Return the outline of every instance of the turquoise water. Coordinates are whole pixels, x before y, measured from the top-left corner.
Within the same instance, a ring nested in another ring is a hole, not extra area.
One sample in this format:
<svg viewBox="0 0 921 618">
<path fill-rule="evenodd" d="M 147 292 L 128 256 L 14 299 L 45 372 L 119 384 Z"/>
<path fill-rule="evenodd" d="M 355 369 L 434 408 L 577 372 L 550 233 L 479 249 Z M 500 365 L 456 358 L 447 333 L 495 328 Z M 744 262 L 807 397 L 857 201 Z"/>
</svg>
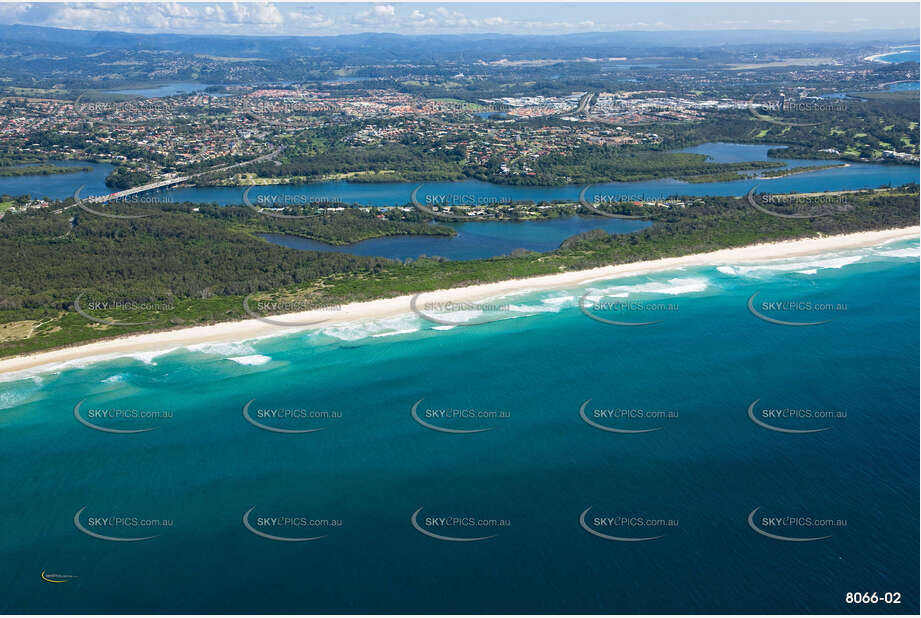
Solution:
<svg viewBox="0 0 921 618">
<path fill-rule="evenodd" d="M 728 263 L 501 298 L 501 322 L 450 328 L 407 315 L 236 344 L 210 345 L 67 367 L 0 383 L 0 462 L 6 482 L 0 510 L 0 553 L 7 568 L 0 589 L 0 612 L 315 612 L 914 613 L 918 608 L 919 248 L 915 241 L 752 265 Z M 768 408 L 844 411 L 847 418 L 772 420 L 788 428 L 830 427 L 821 433 L 794 435 L 765 430 L 748 419 L 747 408 L 757 398 Z M 756 291 L 760 300 L 827 303 L 834 309 L 813 313 L 761 311 L 790 320 L 830 319 L 818 327 L 784 327 L 758 319 L 745 306 Z M 72 409 L 81 399 L 84 419 L 95 409 L 169 411 L 171 419 L 94 421 L 114 429 L 158 427 L 147 433 L 120 435 L 96 431 L 76 422 Z M 831 536 L 818 542 L 782 542 L 754 533 L 746 518 L 758 506 L 761 516 L 812 516 L 847 525 L 770 528 L 776 534 L 794 537 Z M 243 419 L 242 408 L 251 399 L 255 408 L 342 412 L 324 419 L 261 420 L 278 428 L 326 428 L 312 434 L 282 434 L 257 428 Z M 644 303 L 628 320 L 662 319 L 649 327 L 617 327 L 587 318 L 576 303 L 587 292 L 592 314 L 604 299 Z M 598 421 L 613 428 L 662 428 L 652 433 L 624 434 L 598 430 L 580 419 L 579 408 L 589 398 L 593 409 L 676 412 L 668 418 Z M 421 399 L 421 408 L 508 412 L 504 417 L 428 421 L 446 428 L 493 430 L 465 435 L 436 432 L 413 421 L 410 408 Z M 900 592 L 901 605 L 845 605 L 846 592 Z M 327 537 L 309 542 L 278 542 L 259 537 L 243 527 L 242 516 L 253 507 L 251 525 L 279 536 Z M 588 527 L 611 535 L 660 538 L 646 542 L 617 542 L 596 537 L 580 527 L 579 515 L 591 506 Z M 84 507 L 79 524 L 96 533 L 121 537 L 160 536 L 136 543 L 91 538 L 74 527 L 74 514 Z M 104 515 L 165 520 L 160 527 L 99 524 Z M 421 507 L 419 527 L 448 537 L 497 537 L 461 543 L 434 539 L 413 528 L 409 518 Z M 445 529 L 427 516 L 496 520 Z M 328 520 L 274 528 L 259 515 Z M 645 525 L 605 527 L 604 517 L 638 517 Z M 78 578 L 57 585 L 41 581 L 41 572 Z"/>
<path fill-rule="evenodd" d="M 918 182 L 918 167 L 911 166 L 852 163 L 845 168 L 835 168 L 778 178 L 694 184 L 672 179 L 665 179 L 635 182 L 617 182 L 594 185 L 586 194 L 587 199 L 594 200 L 600 195 L 628 197 L 632 199 L 657 199 L 678 195 L 745 195 L 754 184 L 760 183 L 761 190 L 779 193 L 864 189 Z M 254 205 L 268 196 L 286 196 L 309 203 L 327 201 L 379 206 L 409 205 L 413 192 L 420 183 L 354 183 L 335 181 L 318 183 L 256 187 L 249 194 Z M 474 180 L 424 183 L 417 196 L 422 203 L 438 198 L 447 199 L 453 203 L 473 203 L 490 201 L 532 200 L 536 202 L 551 200 L 577 200 L 584 186 L 538 187 L 497 185 Z M 104 195 L 112 191 L 104 185 L 105 174 L 95 173 L 91 175 L 74 174 L 63 177 L 0 178 L 0 194 L 19 195 L 29 193 L 58 199 L 72 196 L 78 186 L 86 184 L 85 194 Z M 774 146 L 763 145 L 711 143 L 684 150 L 711 155 L 716 162 L 768 160 L 767 151 Z M 169 200 L 201 203 L 242 204 L 242 189 L 229 187 L 186 188 L 165 192 Z M 835 162 L 788 159 L 773 159 L 794 166 L 829 164 Z"/>
</svg>

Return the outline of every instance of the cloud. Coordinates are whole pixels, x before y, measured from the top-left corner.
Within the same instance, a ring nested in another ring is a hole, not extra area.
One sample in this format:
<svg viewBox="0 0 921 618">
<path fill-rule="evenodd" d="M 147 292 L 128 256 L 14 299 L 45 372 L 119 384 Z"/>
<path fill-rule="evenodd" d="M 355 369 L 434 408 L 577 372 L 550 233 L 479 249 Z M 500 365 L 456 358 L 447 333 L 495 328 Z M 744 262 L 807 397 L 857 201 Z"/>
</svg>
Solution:
<svg viewBox="0 0 921 618">
<path fill-rule="evenodd" d="M 352 19 L 353 23 L 363 25 L 372 26 L 390 24 L 396 23 L 396 13 L 394 5 L 375 5 L 370 9 L 359 13 Z"/>
<path fill-rule="evenodd" d="M 789 18 L 757 18 L 748 11 L 730 10 L 711 13 L 713 20 L 704 22 L 676 15 L 677 24 L 670 24 L 658 19 L 663 15 L 662 5 L 646 8 L 619 8 L 614 5 L 544 5 L 523 3 L 514 5 L 473 4 L 409 5 L 396 3 L 360 4 L 313 4 L 278 2 L 147 2 L 117 3 L 87 2 L 36 2 L 4 3 L 0 0 L 0 23 L 14 23 L 88 30 L 113 30 L 144 33 L 157 32 L 228 34 L 341 34 L 363 32 L 461 33 L 490 32 L 513 34 L 540 34 L 594 31 L 737 28 L 750 27 L 786 28 L 792 25 L 829 30 L 836 26 L 844 30 L 857 30 L 872 24 L 876 27 L 903 27 L 902 10 L 891 10 L 878 17 L 855 5 L 837 10 L 832 21 L 824 14 L 819 17 L 810 9 L 789 5 L 786 9 Z"/>
</svg>

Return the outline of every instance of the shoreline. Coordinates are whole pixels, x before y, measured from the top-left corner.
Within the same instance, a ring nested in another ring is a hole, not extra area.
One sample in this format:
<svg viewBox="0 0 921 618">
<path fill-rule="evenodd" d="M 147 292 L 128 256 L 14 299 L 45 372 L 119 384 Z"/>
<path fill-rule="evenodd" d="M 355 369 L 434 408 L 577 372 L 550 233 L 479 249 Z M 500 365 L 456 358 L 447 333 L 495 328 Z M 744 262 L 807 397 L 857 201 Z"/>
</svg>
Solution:
<svg viewBox="0 0 921 618">
<path fill-rule="evenodd" d="M 410 301 L 414 294 L 399 297 L 359 302 L 341 306 L 333 317 L 325 309 L 269 316 L 275 322 L 305 323 L 322 320 L 322 324 L 287 326 L 251 319 L 165 331 L 137 334 L 0 359 L 0 374 L 12 374 L 44 368 L 45 373 L 75 362 L 88 363 L 153 352 L 163 353 L 174 349 L 196 345 L 239 342 L 322 328 L 341 323 L 384 318 L 411 313 Z M 725 262 L 754 262 L 803 256 L 835 250 L 860 248 L 919 237 L 921 226 L 908 227 L 758 244 L 697 254 L 639 262 L 455 288 L 442 289 L 421 294 L 420 302 L 439 303 L 455 303 L 472 302 L 514 293 L 572 287 L 595 281 L 635 276 L 691 266 L 719 265 Z"/>
<path fill-rule="evenodd" d="M 876 54 L 863 58 L 864 61 L 881 63 L 884 64 L 897 64 L 890 61 L 882 60 L 880 59 L 886 56 L 904 52 L 920 46 L 916 44 L 911 44 L 909 45 L 904 45 L 900 47 L 891 48 L 887 51 Z"/>
</svg>

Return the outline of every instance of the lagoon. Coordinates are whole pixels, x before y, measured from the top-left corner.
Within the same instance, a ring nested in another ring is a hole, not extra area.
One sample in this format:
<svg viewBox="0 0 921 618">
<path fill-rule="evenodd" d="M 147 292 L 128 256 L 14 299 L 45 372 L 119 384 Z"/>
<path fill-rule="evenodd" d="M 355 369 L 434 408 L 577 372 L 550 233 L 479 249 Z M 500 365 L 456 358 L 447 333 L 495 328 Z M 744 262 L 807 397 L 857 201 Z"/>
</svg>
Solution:
<svg viewBox="0 0 921 618">
<path fill-rule="evenodd" d="M 557 249 L 562 241 L 571 236 L 594 229 L 601 229 L 611 234 L 629 233 L 649 226 L 652 222 L 644 221 L 611 219 L 603 217 L 590 217 L 575 216 L 543 221 L 509 222 L 482 222 L 438 223 L 457 230 L 457 236 L 399 236 L 370 239 L 349 245 L 337 246 L 295 236 L 272 234 L 259 235 L 269 242 L 294 249 L 327 252 L 336 252 L 404 260 L 422 255 L 443 257 L 453 260 L 472 260 L 506 255 L 518 249 L 541 252 Z"/>
<path fill-rule="evenodd" d="M 136 95 L 148 98 L 158 98 L 203 91 L 214 84 L 206 84 L 191 82 L 178 82 L 154 86 L 131 89 L 110 90 L 111 93 L 120 94 Z"/>
</svg>

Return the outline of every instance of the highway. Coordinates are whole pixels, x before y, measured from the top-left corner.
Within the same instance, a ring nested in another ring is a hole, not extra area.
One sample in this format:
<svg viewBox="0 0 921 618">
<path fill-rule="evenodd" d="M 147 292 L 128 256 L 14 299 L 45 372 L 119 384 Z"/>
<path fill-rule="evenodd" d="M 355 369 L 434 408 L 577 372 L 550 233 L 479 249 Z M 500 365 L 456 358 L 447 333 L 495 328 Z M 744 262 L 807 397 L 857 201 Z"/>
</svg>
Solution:
<svg viewBox="0 0 921 618">
<path fill-rule="evenodd" d="M 591 100 L 594 95 L 594 92 L 586 92 L 580 99 L 579 104 L 575 112 L 577 114 L 584 114 L 587 119 L 589 116 L 590 108 L 590 104 Z"/>
<path fill-rule="evenodd" d="M 169 178 L 103 196 L 88 197 L 84 201 L 88 203 L 103 203 L 114 200 L 122 199 L 126 197 L 140 193 L 186 182 L 193 179 L 207 174 L 226 171 L 231 169 L 248 165 L 262 161 L 275 158 L 284 150 L 285 146 L 280 146 L 273 151 L 250 160 L 225 166 L 212 168 L 205 171 L 194 174 Z"/>
</svg>

